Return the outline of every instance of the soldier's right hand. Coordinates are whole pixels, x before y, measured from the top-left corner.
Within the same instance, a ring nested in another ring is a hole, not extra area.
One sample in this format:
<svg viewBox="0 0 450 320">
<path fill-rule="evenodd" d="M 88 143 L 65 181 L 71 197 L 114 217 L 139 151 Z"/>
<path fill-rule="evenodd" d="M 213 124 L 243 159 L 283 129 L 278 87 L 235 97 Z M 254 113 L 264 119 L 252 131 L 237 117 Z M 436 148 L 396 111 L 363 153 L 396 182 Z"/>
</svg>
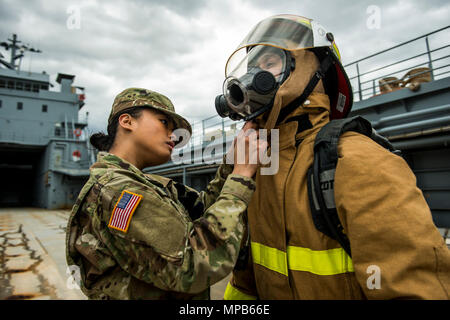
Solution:
<svg viewBox="0 0 450 320">
<path fill-rule="evenodd" d="M 259 136 L 258 125 L 251 121 L 247 121 L 244 126 L 235 139 L 234 139 L 232 147 L 234 152 L 234 169 L 232 173 L 250 177 L 250 178 L 254 176 L 260 163 L 260 155 L 267 151 L 268 144 L 266 140 L 260 140 Z"/>
</svg>

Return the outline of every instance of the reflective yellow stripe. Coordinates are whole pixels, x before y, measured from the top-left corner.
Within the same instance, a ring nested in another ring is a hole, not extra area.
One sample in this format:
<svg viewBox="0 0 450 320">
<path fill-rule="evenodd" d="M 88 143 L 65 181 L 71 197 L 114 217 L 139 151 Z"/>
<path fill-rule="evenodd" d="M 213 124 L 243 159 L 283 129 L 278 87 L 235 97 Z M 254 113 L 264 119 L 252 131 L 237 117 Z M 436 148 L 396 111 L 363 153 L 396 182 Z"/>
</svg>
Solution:
<svg viewBox="0 0 450 320">
<path fill-rule="evenodd" d="M 286 253 L 283 251 L 254 242 L 251 242 L 251 247 L 253 262 L 263 266 L 269 269 L 277 272 L 282 274 L 286 276 L 288 275 L 287 264 Z"/>
<path fill-rule="evenodd" d="M 300 18 L 296 18 L 295 20 L 300 23 L 304 24 L 310 27 L 311 27 L 311 23 L 309 19 L 298 17 Z"/>
<path fill-rule="evenodd" d="M 342 248 L 331 249 L 327 250 L 313 250 L 306 248 L 291 246 L 287 246 L 287 253 L 283 251 L 254 242 L 251 243 L 253 262 L 263 266 L 271 270 L 282 274 L 288 276 L 288 269 L 298 271 L 303 271 L 313 273 L 319 275 L 332 275 L 350 272 L 354 272 L 352 260 Z"/>
<path fill-rule="evenodd" d="M 350 272 L 354 272 L 352 261 L 343 248 L 339 248 L 326 250 L 314 251 L 308 248 L 297 247 L 293 246 L 287 246 L 288 264 L 290 270 L 310 272 L 319 275 L 332 275 Z"/>
<path fill-rule="evenodd" d="M 244 293 L 234 287 L 229 283 L 228 282 L 224 295 L 224 300 L 256 300 L 256 297 Z"/>
<path fill-rule="evenodd" d="M 334 41 L 332 45 L 332 46 L 339 60 L 340 62 L 341 60 L 341 58 L 339 50 L 336 45 Z"/>
</svg>

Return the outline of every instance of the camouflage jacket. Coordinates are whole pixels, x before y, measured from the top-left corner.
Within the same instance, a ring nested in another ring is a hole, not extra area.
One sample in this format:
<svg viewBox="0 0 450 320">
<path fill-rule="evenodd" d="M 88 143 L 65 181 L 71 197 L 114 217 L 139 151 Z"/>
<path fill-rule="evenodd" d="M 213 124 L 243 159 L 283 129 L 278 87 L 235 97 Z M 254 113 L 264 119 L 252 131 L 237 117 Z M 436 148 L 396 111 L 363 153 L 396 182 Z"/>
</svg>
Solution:
<svg viewBox="0 0 450 320">
<path fill-rule="evenodd" d="M 236 261 L 243 233 L 243 214 L 255 189 L 255 183 L 252 179 L 231 173 L 233 166 L 221 164 L 214 179 L 209 184 L 206 190 L 199 193 L 193 189 L 161 176 L 144 173 L 131 164 L 112 154 L 100 151 L 97 162 L 90 168 L 90 178 L 82 189 L 74 206 L 67 226 L 66 243 L 67 262 L 70 270 L 78 269 L 81 290 L 91 299 L 209 299 L 209 286 L 219 281 L 231 272 Z M 124 194 L 134 195 L 141 200 L 130 205 L 131 212 L 126 228 L 113 223 L 113 218 L 126 202 Z"/>
</svg>

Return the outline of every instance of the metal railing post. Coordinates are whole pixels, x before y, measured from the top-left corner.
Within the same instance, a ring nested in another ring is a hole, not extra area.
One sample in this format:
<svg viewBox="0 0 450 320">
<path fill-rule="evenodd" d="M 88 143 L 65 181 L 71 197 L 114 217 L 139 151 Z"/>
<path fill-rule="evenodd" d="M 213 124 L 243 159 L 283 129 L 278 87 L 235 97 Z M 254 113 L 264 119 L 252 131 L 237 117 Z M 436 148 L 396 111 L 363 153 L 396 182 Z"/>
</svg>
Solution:
<svg viewBox="0 0 450 320">
<path fill-rule="evenodd" d="M 376 92 L 375 87 L 375 79 L 373 79 L 372 82 L 373 95 L 375 96 Z"/>
<path fill-rule="evenodd" d="M 225 143 L 226 139 L 225 131 L 224 126 L 224 118 L 221 119 L 222 125 L 222 144 Z"/>
<path fill-rule="evenodd" d="M 202 146 L 204 142 L 205 128 L 205 123 L 204 125 L 205 120 L 203 118 L 202 123 L 202 133 L 201 140 Z"/>
<path fill-rule="evenodd" d="M 357 74 L 358 82 L 358 90 L 359 98 L 360 102 L 362 100 L 362 96 L 361 85 L 360 78 L 359 65 L 360 64 L 356 63 Z"/>
<path fill-rule="evenodd" d="M 430 69 L 431 75 L 431 79 L 433 82 L 434 78 L 433 72 L 432 61 L 431 54 L 429 44 L 428 37 L 425 37 L 426 46 L 428 58 L 428 65 Z"/>
</svg>

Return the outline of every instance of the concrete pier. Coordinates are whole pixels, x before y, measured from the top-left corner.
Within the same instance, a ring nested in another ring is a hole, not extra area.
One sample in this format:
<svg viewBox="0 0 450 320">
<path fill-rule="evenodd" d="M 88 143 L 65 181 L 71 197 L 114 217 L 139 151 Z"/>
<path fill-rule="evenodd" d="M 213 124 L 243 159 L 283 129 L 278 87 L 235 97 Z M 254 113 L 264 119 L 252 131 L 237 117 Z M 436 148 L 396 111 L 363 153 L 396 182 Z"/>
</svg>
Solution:
<svg viewBox="0 0 450 320">
<path fill-rule="evenodd" d="M 70 276 L 65 257 L 65 230 L 70 212 L 69 210 L 49 210 L 37 208 L 0 208 L 0 300 L 29 299 L 44 299 L 75 300 L 86 299 L 83 293 L 79 290 Z M 229 277 L 211 287 L 211 299 L 222 299 Z"/>
</svg>

